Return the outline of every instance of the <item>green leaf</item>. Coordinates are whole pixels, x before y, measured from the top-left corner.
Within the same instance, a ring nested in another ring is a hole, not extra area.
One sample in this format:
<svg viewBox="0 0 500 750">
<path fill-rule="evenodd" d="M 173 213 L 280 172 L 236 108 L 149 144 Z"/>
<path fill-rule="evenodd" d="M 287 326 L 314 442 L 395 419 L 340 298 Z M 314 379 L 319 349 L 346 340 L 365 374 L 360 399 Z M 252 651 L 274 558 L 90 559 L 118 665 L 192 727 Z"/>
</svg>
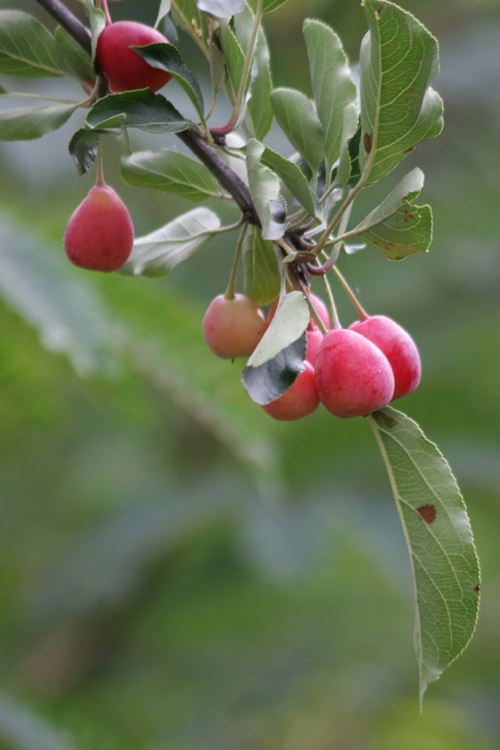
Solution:
<svg viewBox="0 0 500 750">
<path fill-rule="evenodd" d="M 280 181 L 278 176 L 268 168 L 261 164 L 261 158 L 265 148 L 260 142 L 252 139 L 247 143 L 247 168 L 250 192 L 262 225 L 262 237 L 266 240 L 276 240 L 283 236 L 286 226 L 286 204 L 280 195 Z"/>
<path fill-rule="evenodd" d="M 364 241 L 393 260 L 399 260 L 415 253 L 428 250 L 432 240 L 432 213 L 429 205 L 419 206 L 414 205 L 410 202 L 420 193 L 424 183 L 424 175 L 420 169 L 416 168 L 403 178 L 382 203 L 375 209 L 352 231 Z"/>
<path fill-rule="evenodd" d="M 242 373 L 241 380 L 251 399 L 262 406 L 271 402 L 283 394 L 293 383 L 298 375 L 303 371 L 306 348 L 306 337 L 305 332 L 310 320 L 310 313 L 304 296 L 301 292 L 295 291 L 282 297 L 270 324 L 248 361 Z"/>
<path fill-rule="evenodd" d="M 355 85 L 351 78 L 346 56 L 339 38 L 331 28 L 321 21 L 307 19 L 304 24 L 303 32 L 305 37 L 317 114 L 324 133 L 324 151 L 328 170 L 339 157 L 344 123 L 343 114 L 345 109 L 356 101 L 357 94 Z"/>
<path fill-rule="evenodd" d="M 55 40 L 45 27 L 37 20 L 24 12 L 13 10 L 2 10 L 0 14 L 0 73 L 21 78 L 39 78 L 64 76 L 64 72 L 61 68 L 61 62 Z"/>
<path fill-rule="evenodd" d="M 273 120 L 273 113 L 270 101 L 270 96 L 272 89 L 272 82 L 270 64 L 270 56 L 266 36 L 261 26 L 258 31 L 255 46 L 252 77 L 250 91 L 250 98 L 247 104 L 247 111 L 251 125 L 252 135 L 258 140 L 263 140 L 271 128 Z M 242 12 L 235 16 L 234 23 L 237 37 L 243 49 L 247 49 L 250 41 L 251 31 L 255 17 L 247 6 Z"/>
<path fill-rule="evenodd" d="M 286 159 L 278 153 L 267 147 L 262 153 L 261 160 L 262 164 L 271 168 L 281 179 L 292 194 L 307 211 L 313 217 L 316 213 L 313 196 L 306 178 L 299 166 L 292 161 Z"/>
<path fill-rule="evenodd" d="M 170 7 L 171 5 L 170 0 L 160 0 L 160 4 L 155 24 L 154 23 L 154 28 L 157 28 L 162 20 L 170 11 Z"/>
<path fill-rule="evenodd" d="M 274 114 L 279 124 L 292 144 L 308 163 L 314 174 L 317 170 L 324 156 L 323 144 L 324 138 L 323 131 L 312 102 L 301 92 L 293 89 L 283 88 L 273 89 L 271 96 L 271 103 Z"/>
<path fill-rule="evenodd" d="M 229 18 L 239 13 L 243 8 L 245 4 L 245 0 L 197 0 L 196 4 L 200 10 L 220 18 Z"/>
<path fill-rule="evenodd" d="M 151 151 L 134 153 L 130 156 L 122 158 L 121 176 L 126 183 L 135 187 L 151 188 L 176 194 L 194 201 L 198 201 L 213 197 L 220 197 L 221 195 L 217 180 L 204 165 L 184 153 L 169 149 L 163 149 L 155 152 Z"/>
<path fill-rule="evenodd" d="M 385 176 L 421 141 L 439 135 L 443 126 L 443 106 L 441 98 L 429 85 L 439 71 L 438 42 L 416 18 L 387 0 L 364 0 L 368 22 L 369 30 L 362 43 L 360 56 L 362 137 L 360 153 L 362 169 L 369 158 L 373 161 L 368 182 L 373 183 Z"/>
<path fill-rule="evenodd" d="M 244 292 L 257 306 L 270 304 L 280 293 L 280 273 L 274 247 L 272 242 L 263 240 L 259 227 L 253 227 L 251 233 L 247 235 L 243 250 L 244 280 Z"/>
<path fill-rule="evenodd" d="M 87 83 L 92 84 L 95 82 L 96 76 L 89 56 L 66 30 L 59 26 L 56 29 L 54 34 L 63 64 L 64 68 L 72 75 Z"/>
<path fill-rule="evenodd" d="M 352 169 L 352 162 L 350 150 L 351 143 L 358 130 L 359 124 L 359 118 L 356 104 L 349 104 L 345 109 L 343 113 L 343 122 L 339 162 L 333 183 L 333 187 L 340 188 L 348 184 L 351 177 Z"/>
<path fill-rule="evenodd" d="M 119 135 L 121 131 L 117 130 L 113 131 L 109 129 L 91 129 L 84 127 L 76 131 L 73 135 L 68 146 L 70 154 L 75 162 L 80 175 L 84 174 L 91 169 L 97 157 L 97 148 L 101 137 L 108 134 L 115 135 Z"/>
<path fill-rule="evenodd" d="M 157 230 L 145 236 L 136 238 L 132 252 L 128 260 L 119 272 L 126 275 L 136 276 L 141 274 L 150 277 L 160 277 L 169 275 L 177 265 L 191 257 L 207 243 L 220 226 L 220 221 L 215 213 L 205 208 L 197 208 L 178 217 Z"/>
<path fill-rule="evenodd" d="M 170 102 L 158 94 L 154 94 L 148 89 L 109 95 L 98 100 L 89 112 L 86 121 L 90 127 L 111 127 L 122 126 L 126 128 L 135 127 L 148 132 L 159 133 L 175 133 L 185 129 L 189 124 Z"/>
<path fill-rule="evenodd" d="M 416 617 L 414 638 L 420 677 L 420 704 L 428 685 L 439 678 L 442 673 L 462 652 L 472 637 L 478 616 L 480 571 L 469 520 L 464 502 L 450 467 L 435 445 L 427 439 L 415 422 L 402 413 L 388 407 L 373 414 L 369 418 L 386 465 L 410 554 L 416 595 Z"/>
<path fill-rule="evenodd" d="M 185 31 L 204 49 L 206 49 L 206 40 L 208 36 L 206 19 L 208 17 L 198 9 L 195 0 L 171 0 L 171 11 L 176 25 Z"/>
<path fill-rule="evenodd" d="M 98 37 L 105 27 L 106 25 L 106 18 L 104 12 L 99 8 L 95 7 L 93 0 L 87 0 L 86 5 L 91 33 L 91 59 L 92 63 L 95 61 Z"/>
<path fill-rule="evenodd" d="M 211 36 L 208 46 L 208 54 L 213 92 L 214 96 L 224 82 L 226 74 L 226 68 L 224 58 L 218 45 Z"/>
<path fill-rule="evenodd" d="M 237 39 L 229 24 L 221 23 L 217 33 L 221 46 L 230 84 L 234 94 L 236 96 L 243 71 L 245 56 Z"/>
<path fill-rule="evenodd" d="M 204 105 L 201 90 L 197 81 L 190 70 L 184 63 L 178 51 L 173 45 L 164 43 L 156 43 L 140 47 L 134 46 L 133 49 L 150 65 L 155 68 L 167 71 L 176 79 L 189 97 L 202 121 L 204 120 Z"/>
<path fill-rule="evenodd" d="M 33 140 L 59 128 L 67 121 L 78 105 L 57 103 L 54 104 L 11 109 L 0 113 L 0 141 L 12 141 Z"/>
</svg>

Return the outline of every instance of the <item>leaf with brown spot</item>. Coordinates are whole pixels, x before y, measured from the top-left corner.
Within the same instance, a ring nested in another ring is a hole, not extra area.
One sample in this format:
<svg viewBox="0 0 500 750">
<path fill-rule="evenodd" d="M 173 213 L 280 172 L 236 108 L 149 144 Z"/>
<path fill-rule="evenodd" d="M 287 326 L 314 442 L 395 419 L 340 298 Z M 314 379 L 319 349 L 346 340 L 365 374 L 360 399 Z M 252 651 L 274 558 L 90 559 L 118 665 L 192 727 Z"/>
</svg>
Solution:
<svg viewBox="0 0 500 750">
<path fill-rule="evenodd" d="M 399 411 L 386 407 L 369 417 L 386 466 L 409 550 L 416 596 L 416 615 L 414 640 L 420 674 L 420 704 L 428 685 L 439 678 L 442 673 L 462 652 L 469 642 L 475 629 L 479 607 L 478 582 L 480 577 L 479 564 L 465 504 L 449 465 L 436 446 L 427 439 L 415 422 Z"/>
</svg>

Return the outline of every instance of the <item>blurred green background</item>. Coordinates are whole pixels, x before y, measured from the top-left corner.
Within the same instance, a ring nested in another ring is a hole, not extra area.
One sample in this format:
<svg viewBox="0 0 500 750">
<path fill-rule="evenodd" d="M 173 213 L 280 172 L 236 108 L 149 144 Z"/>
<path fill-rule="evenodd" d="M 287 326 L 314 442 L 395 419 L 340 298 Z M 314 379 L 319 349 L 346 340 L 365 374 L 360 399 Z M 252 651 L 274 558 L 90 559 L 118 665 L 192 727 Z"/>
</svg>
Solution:
<svg viewBox="0 0 500 750">
<path fill-rule="evenodd" d="M 467 501 L 483 569 L 483 601 L 477 633 L 468 649 L 426 696 L 423 716 L 418 713 L 416 663 L 412 645 L 413 595 L 408 556 L 383 465 L 365 420 L 337 420 L 323 410 L 298 423 L 275 423 L 249 401 L 239 383 L 240 363 L 216 361 L 202 342 L 201 319 L 210 299 L 225 288 L 235 239 L 214 241 L 163 282 L 86 273 L 67 264 L 60 243 L 68 217 L 92 185 L 93 175 L 78 178 L 66 145 L 82 116 L 77 113 L 66 127 L 36 142 L 0 144 L 0 326 L 2 346 L 0 413 L 0 668 L 0 750 L 435 750 L 492 750 L 500 746 L 500 576 L 498 564 L 499 483 L 500 249 L 499 245 L 500 15 L 497 0 L 405 0 L 401 4 L 420 18 L 441 40 L 441 72 L 435 85 L 445 99 L 445 131 L 439 138 L 421 145 L 401 167 L 421 166 L 428 178 L 422 197 L 434 209 L 435 237 L 430 253 L 394 264 L 370 250 L 342 259 L 341 268 L 370 312 L 391 315 L 412 332 L 423 357 L 423 378 L 419 391 L 395 405 L 416 419 L 449 459 Z M 301 28 L 304 15 L 322 18 L 337 28 L 354 63 L 366 25 L 359 3 L 345 0 L 291 0 L 267 19 L 275 84 L 310 90 Z M 105 154 L 106 175 L 130 207 L 138 235 L 150 231 L 194 205 L 172 197 L 119 185 L 119 145 L 109 143 Z M 128 0 L 111 5 L 114 17 L 154 22 L 158 3 Z M 208 75 L 199 53 L 182 37 L 183 55 L 202 78 Z M 1 0 L 0 7 L 23 8 L 52 23 L 33 0 Z M 133 135 L 134 148 L 158 148 L 176 140 Z M 386 185 L 367 191 L 358 212 L 375 206 Z M 337 290 L 342 318 L 348 325 L 354 315 Z M 269 141 L 286 155 L 293 149 L 273 132 Z M 169 95 L 181 107 L 186 103 L 173 83 Z M 67 90 L 56 82 L 44 81 L 40 90 Z"/>
</svg>

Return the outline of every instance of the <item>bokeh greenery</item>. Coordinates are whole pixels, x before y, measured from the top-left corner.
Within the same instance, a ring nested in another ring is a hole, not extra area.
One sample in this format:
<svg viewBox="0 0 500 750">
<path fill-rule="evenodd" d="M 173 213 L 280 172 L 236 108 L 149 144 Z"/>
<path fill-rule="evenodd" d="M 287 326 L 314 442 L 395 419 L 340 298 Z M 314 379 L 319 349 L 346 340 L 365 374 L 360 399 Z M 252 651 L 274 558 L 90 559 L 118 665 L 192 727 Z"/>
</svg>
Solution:
<svg viewBox="0 0 500 750">
<path fill-rule="evenodd" d="M 445 133 L 419 147 L 403 167 L 421 166 L 427 179 L 422 198 L 434 207 L 435 237 L 430 253 L 393 264 L 370 250 L 341 259 L 341 267 L 369 311 L 391 315 L 415 335 L 424 361 L 420 390 L 396 405 L 414 418 L 449 458 L 465 495 L 483 567 L 483 601 L 477 634 L 468 649 L 426 696 L 423 716 L 418 715 L 416 666 L 412 647 L 413 597 L 409 563 L 388 482 L 365 420 L 342 421 L 321 410 L 300 423 L 275 423 L 249 401 L 239 383 L 240 364 L 216 361 L 202 341 L 201 320 L 208 301 L 225 287 L 233 249 L 232 238 L 214 242 L 163 282 L 86 273 L 67 265 L 60 242 L 68 216 L 89 189 L 93 175 L 79 178 L 65 147 L 79 114 L 64 129 L 36 142 L 0 146 L 0 326 L 2 346 L 0 413 L 0 666 L 0 750 L 354 750 L 492 750 L 498 747 L 500 580 L 498 567 L 499 471 L 500 259 L 498 238 L 500 101 L 498 91 L 500 13 L 494 0 L 403 1 L 404 7 L 413 12 L 441 39 L 441 72 L 435 84 L 445 100 Z M 300 31 L 305 11 L 301 0 L 291 0 L 267 19 L 275 84 L 308 89 L 306 54 Z M 118 183 L 119 144 L 109 143 L 105 156 L 107 177 L 130 207 L 138 234 L 148 232 L 193 204 Z M 329 21 L 339 31 L 354 62 L 365 25 L 361 8 L 350 0 L 313 0 L 305 12 Z M 157 4 L 129 0 L 111 5 L 115 17 L 154 21 Z M 207 75 L 197 51 L 183 38 L 184 55 L 200 76 Z M 0 1 L 0 7 L 24 8 L 51 23 L 32 0 Z M 375 206 L 381 186 L 366 192 L 357 211 Z M 342 319 L 349 324 L 354 314 L 337 290 Z M 158 145 L 161 140 L 134 134 L 134 147 Z M 292 149 L 272 132 L 270 142 L 288 155 Z M 184 101 L 172 83 L 172 95 L 181 107 Z"/>
</svg>

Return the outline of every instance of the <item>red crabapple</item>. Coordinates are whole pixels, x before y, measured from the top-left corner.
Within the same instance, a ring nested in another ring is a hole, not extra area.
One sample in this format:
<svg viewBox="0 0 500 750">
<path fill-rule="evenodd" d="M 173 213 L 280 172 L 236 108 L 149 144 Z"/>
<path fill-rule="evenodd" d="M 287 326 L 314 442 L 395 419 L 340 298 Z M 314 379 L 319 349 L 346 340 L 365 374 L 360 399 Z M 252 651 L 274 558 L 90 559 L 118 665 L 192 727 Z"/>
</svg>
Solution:
<svg viewBox="0 0 500 750">
<path fill-rule="evenodd" d="M 391 401 L 394 391 L 394 376 L 388 360 L 378 347 L 366 338 L 353 331 L 339 328 L 330 331 L 325 335 L 317 357 L 315 369 L 317 390 L 320 400 L 330 412 L 337 416 L 344 418 L 367 415 L 376 410 L 385 406 Z"/>
<path fill-rule="evenodd" d="M 316 362 L 317 354 L 324 338 L 324 334 L 317 327 L 313 330 L 307 330 L 306 333 L 307 344 L 306 345 L 306 360 L 314 367 Z"/>
<path fill-rule="evenodd" d="M 315 372 L 310 362 L 304 361 L 305 369 L 298 376 L 294 382 L 283 395 L 270 403 L 262 406 L 266 413 L 277 420 L 284 421 L 290 421 L 302 418 L 310 414 L 317 408 L 319 401 L 315 383 Z"/>
<path fill-rule="evenodd" d="M 170 73 L 156 68 L 148 64 L 135 50 L 131 49 L 132 46 L 143 46 L 157 42 L 168 43 L 166 37 L 155 29 L 140 23 L 129 21 L 120 21 L 107 25 L 98 37 L 96 57 L 99 65 L 111 88 L 115 92 L 122 92 L 137 89 L 149 88 L 154 93 L 164 86 L 172 77 Z"/>
<path fill-rule="evenodd" d="M 223 295 L 219 295 L 210 303 L 203 320 L 203 333 L 208 346 L 219 357 L 226 358 L 247 357 L 253 352 L 265 329 L 265 318 L 260 309 L 247 297 L 241 294 L 235 294 L 232 299 L 228 299 Z"/>
<path fill-rule="evenodd" d="M 87 196 L 76 209 L 70 218 L 64 234 L 64 247 L 69 260 L 76 265 L 90 270 L 115 271 L 125 263 L 131 252 L 134 240 L 134 229 L 130 215 L 125 205 L 113 188 L 106 185 L 96 185 L 89 192 Z"/>
<path fill-rule="evenodd" d="M 362 335 L 375 344 L 386 356 L 392 368 L 395 381 L 394 400 L 414 391 L 420 382 L 421 370 L 421 363 L 418 350 L 412 338 L 401 326 L 391 319 L 382 315 L 368 316 L 365 320 L 353 322 L 348 328 Z"/>
</svg>

